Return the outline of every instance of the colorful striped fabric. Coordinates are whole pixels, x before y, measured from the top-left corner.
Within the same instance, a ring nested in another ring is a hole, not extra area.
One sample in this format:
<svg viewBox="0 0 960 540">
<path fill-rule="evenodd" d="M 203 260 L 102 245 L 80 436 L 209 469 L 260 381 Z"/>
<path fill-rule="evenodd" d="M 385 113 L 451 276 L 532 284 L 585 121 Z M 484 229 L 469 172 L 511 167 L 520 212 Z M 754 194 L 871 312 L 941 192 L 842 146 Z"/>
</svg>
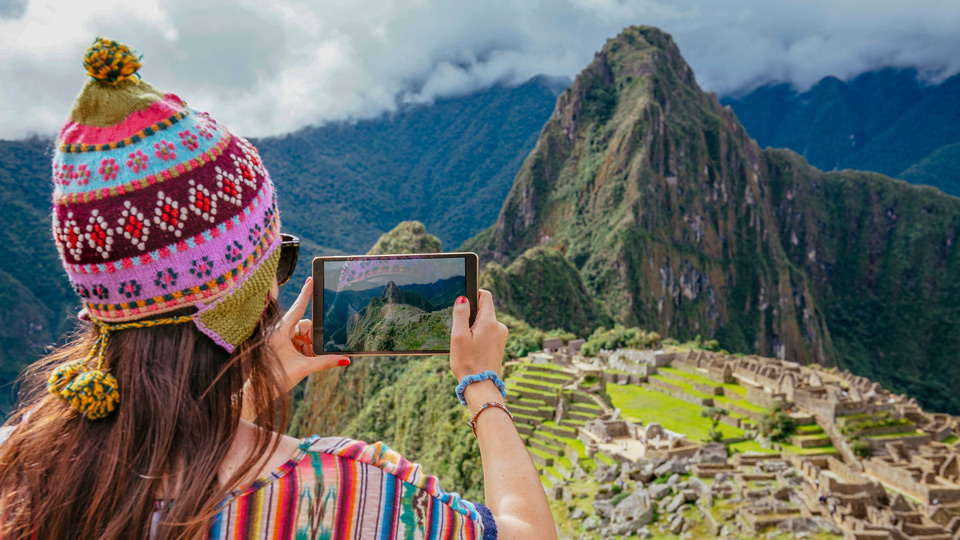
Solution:
<svg viewBox="0 0 960 540">
<path fill-rule="evenodd" d="M 315 435 L 304 440 L 295 456 L 276 471 L 232 492 L 225 500 L 207 535 L 210 540 L 268 539 L 315 540 L 387 540 L 392 539 L 415 540 L 492 540 L 496 538 L 496 526 L 488 508 L 461 499 L 457 493 L 447 493 L 439 487 L 436 477 L 423 474 L 419 465 L 411 463 L 382 443 L 371 444 L 338 437 L 321 438 Z M 154 515 L 153 532 L 165 506 L 159 502 Z"/>
</svg>

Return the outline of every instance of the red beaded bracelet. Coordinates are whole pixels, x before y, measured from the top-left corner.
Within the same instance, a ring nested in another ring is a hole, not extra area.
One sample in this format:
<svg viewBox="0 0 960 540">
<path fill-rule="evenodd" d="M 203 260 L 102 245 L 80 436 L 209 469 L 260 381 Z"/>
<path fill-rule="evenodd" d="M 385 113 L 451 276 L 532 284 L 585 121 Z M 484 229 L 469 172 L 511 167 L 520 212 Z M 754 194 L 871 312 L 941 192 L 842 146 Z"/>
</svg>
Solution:
<svg viewBox="0 0 960 540">
<path fill-rule="evenodd" d="M 466 423 L 473 431 L 474 436 L 477 437 L 477 419 L 483 411 L 491 407 L 496 407 L 506 412 L 513 421 L 513 415 L 504 404 L 497 402 L 489 402 L 482 405 L 474 412 L 471 420 Z"/>
</svg>

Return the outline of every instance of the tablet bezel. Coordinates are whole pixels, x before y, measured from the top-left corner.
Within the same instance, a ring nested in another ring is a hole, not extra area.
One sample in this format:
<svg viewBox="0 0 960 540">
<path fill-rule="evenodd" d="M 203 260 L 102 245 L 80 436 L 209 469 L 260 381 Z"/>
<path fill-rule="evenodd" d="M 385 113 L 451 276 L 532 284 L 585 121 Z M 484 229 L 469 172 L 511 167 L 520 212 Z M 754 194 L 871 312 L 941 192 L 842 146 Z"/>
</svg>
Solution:
<svg viewBox="0 0 960 540">
<path fill-rule="evenodd" d="M 327 261 L 346 261 L 368 259 L 374 260 L 419 259 L 431 258 L 454 259 L 459 258 L 464 260 L 466 284 L 466 293 L 470 306 L 470 325 L 472 326 L 476 318 L 478 297 L 478 256 L 471 252 L 399 254 L 395 255 L 330 256 L 315 257 L 312 262 L 313 288 L 313 296 L 312 317 L 314 332 L 313 348 L 315 355 L 376 356 L 402 356 L 448 354 L 450 349 L 440 350 L 393 351 L 355 352 L 327 352 L 323 350 L 324 331 L 323 294 L 324 277 L 323 264 Z"/>
</svg>

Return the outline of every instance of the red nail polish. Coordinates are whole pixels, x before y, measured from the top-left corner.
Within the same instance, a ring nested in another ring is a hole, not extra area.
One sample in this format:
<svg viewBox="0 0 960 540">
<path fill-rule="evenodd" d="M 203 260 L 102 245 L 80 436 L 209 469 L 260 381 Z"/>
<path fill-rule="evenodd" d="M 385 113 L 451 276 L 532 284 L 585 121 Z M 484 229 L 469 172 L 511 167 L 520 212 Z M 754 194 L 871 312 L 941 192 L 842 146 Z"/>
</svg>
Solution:
<svg viewBox="0 0 960 540">
<path fill-rule="evenodd" d="M 465 303 L 467 302 L 467 298 L 464 296 L 460 296 L 456 299 L 456 303 L 459 304 Z"/>
<path fill-rule="evenodd" d="M 348 359 L 342 359 L 338 361 L 338 366 L 343 367 L 349 366 L 350 364 L 350 360 Z"/>
</svg>

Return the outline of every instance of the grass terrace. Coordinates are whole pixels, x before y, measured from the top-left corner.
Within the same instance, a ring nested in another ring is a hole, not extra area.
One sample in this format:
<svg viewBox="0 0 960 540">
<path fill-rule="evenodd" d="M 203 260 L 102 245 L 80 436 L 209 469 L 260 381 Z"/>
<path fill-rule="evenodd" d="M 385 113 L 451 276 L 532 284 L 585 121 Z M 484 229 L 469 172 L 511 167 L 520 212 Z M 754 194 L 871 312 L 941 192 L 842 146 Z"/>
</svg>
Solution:
<svg viewBox="0 0 960 540">
<path fill-rule="evenodd" d="M 699 441 L 706 438 L 712 426 L 711 420 L 699 415 L 705 408 L 674 397 L 643 387 L 631 385 L 612 385 L 607 387 L 607 392 L 610 396 L 614 407 L 619 407 L 625 419 L 646 424 L 656 421 L 668 429 L 685 434 L 690 440 Z M 732 426 L 722 424 L 720 428 L 726 437 L 739 437 L 743 435 L 743 430 Z"/>
</svg>

